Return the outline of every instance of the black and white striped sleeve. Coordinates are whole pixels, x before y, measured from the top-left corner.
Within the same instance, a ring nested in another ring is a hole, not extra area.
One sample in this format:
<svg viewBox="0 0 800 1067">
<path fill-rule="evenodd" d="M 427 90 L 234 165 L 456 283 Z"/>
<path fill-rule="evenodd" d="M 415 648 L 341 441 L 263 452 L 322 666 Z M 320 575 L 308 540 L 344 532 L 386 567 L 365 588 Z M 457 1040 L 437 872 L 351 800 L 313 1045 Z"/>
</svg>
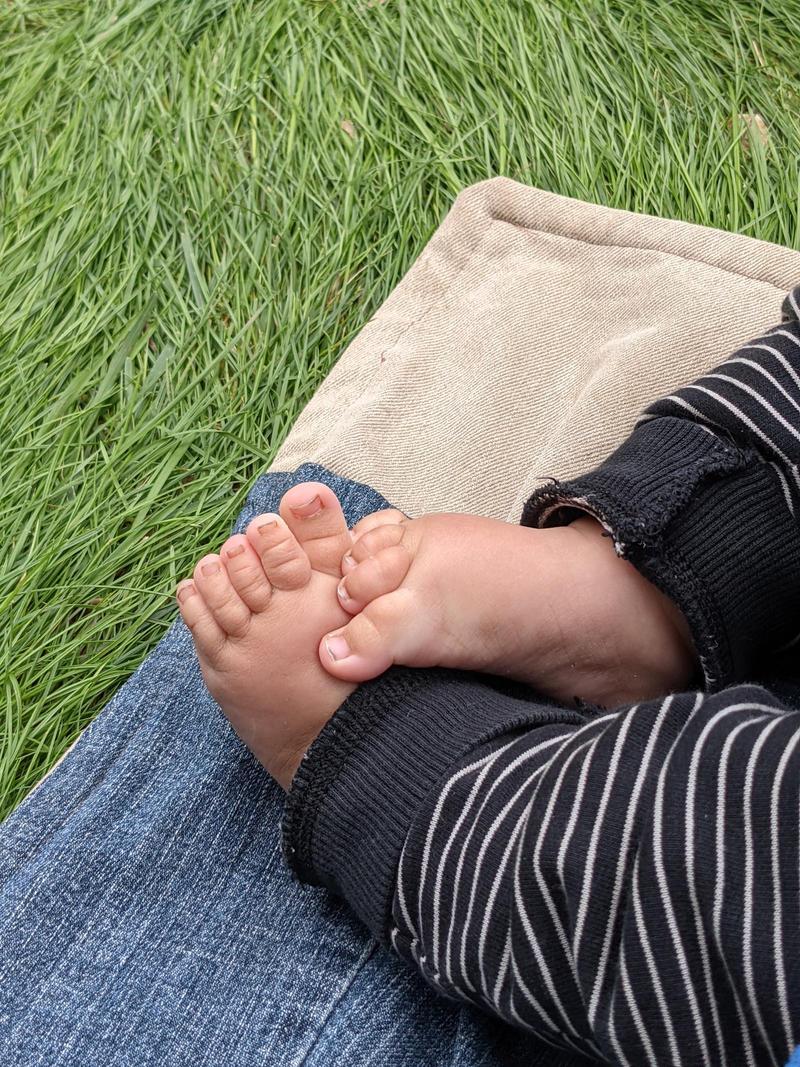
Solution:
<svg viewBox="0 0 800 1067">
<path fill-rule="evenodd" d="M 689 692 L 611 712 L 579 713 L 540 701 L 530 693 L 459 672 L 396 670 L 359 688 L 315 742 L 292 787 L 284 830 L 286 855 L 300 879 L 325 886 L 344 898 L 373 932 L 416 967 L 439 994 L 473 1004 L 576 1056 L 618 1065 L 784 1065 L 800 1036 L 800 716 L 759 686 L 738 686 L 713 694 Z"/>
<path fill-rule="evenodd" d="M 506 737 L 473 750 L 454 767 L 413 824 L 401 856 L 390 936 L 395 949 L 413 962 L 442 994 L 464 998 L 554 1042 L 606 1062 L 625 1064 L 785 1064 L 800 1039 L 800 895 L 798 891 L 798 812 L 800 808 L 800 713 L 790 713 L 760 688 L 739 686 L 723 695 L 683 694 L 588 720 L 583 726 Z"/>
</svg>

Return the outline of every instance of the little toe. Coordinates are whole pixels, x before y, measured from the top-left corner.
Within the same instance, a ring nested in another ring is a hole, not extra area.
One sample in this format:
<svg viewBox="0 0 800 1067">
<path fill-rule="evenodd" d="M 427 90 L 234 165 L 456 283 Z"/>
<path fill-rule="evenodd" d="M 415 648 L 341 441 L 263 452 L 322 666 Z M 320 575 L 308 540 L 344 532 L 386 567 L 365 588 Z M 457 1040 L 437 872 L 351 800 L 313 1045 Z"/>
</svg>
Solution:
<svg viewBox="0 0 800 1067">
<path fill-rule="evenodd" d="M 253 613 L 265 612 L 269 604 L 272 590 L 259 557 L 246 537 L 240 533 L 228 539 L 222 547 L 220 553 L 232 585 L 241 599 Z"/>
<path fill-rule="evenodd" d="M 337 595 L 342 606 L 350 615 L 359 612 L 369 603 L 377 598 L 397 589 L 406 576 L 411 563 L 412 556 L 403 544 L 396 544 L 385 548 L 370 556 L 347 572 L 337 587 Z"/>
<path fill-rule="evenodd" d="M 202 558 L 196 566 L 193 578 L 196 586 L 221 629 L 229 636 L 239 638 L 245 635 L 249 627 L 252 616 L 251 611 L 238 595 L 219 556 L 211 554 Z"/>
<path fill-rule="evenodd" d="M 338 498 L 328 486 L 318 482 L 306 482 L 293 487 L 282 497 L 279 513 L 307 554 L 313 568 L 332 574 L 339 574 L 341 559 L 352 541 Z"/>
<path fill-rule="evenodd" d="M 368 531 L 355 541 L 342 558 L 342 574 L 353 570 L 355 566 L 375 555 L 386 548 L 398 545 L 404 540 L 407 526 L 398 524 L 385 524 Z"/>
<path fill-rule="evenodd" d="M 176 596 L 180 613 L 191 633 L 199 655 L 209 661 L 213 660 L 225 644 L 226 635 L 212 614 L 192 579 L 187 579 L 178 584 Z"/>
<path fill-rule="evenodd" d="M 304 587 L 309 581 L 311 574 L 311 565 L 308 556 L 282 518 L 274 514 L 264 514 L 253 519 L 248 526 L 245 535 L 250 544 L 258 555 L 269 583 L 276 589 L 285 590 L 294 590 Z"/>
<path fill-rule="evenodd" d="M 402 588 L 370 603 L 343 628 L 325 635 L 320 642 L 319 653 L 320 662 L 327 672 L 345 681 L 362 682 L 380 675 L 396 662 L 402 662 L 404 651 L 403 631 L 411 615 L 409 601 Z"/>
</svg>

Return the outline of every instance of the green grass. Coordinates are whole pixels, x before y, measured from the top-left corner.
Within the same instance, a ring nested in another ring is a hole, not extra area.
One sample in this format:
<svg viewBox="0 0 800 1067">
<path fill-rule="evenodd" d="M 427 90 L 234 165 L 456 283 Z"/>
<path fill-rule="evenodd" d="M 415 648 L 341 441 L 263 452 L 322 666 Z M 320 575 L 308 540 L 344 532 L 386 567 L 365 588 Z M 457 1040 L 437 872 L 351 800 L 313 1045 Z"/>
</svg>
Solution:
<svg viewBox="0 0 800 1067">
<path fill-rule="evenodd" d="M 197 556 L 223 539 L 252 479 L 267 465 L 295 417 L 344 347 L 397 283 L 463 185 L 500 173 L 575 197 L 730 229 L 799 247 L 800 1 L 620 0 L 387 0 L 383 3 L 285 0 L 16 0 L 0 7 L 0 469 L 2 748 L 0 755 L 0 812 L 8 812 L 61 754 L 162 634 L 174 615 L 171 589 Z M 758 113 L 767 124 L 766 144 L 739 116 Z"/>
</svg>

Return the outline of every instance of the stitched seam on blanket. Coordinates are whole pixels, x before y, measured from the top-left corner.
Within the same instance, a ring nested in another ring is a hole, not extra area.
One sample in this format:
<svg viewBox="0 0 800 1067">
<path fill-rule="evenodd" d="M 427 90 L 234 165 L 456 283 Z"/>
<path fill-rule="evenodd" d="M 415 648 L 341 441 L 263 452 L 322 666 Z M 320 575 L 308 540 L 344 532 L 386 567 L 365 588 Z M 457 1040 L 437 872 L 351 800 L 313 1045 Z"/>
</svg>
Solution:
<svg viewBox="0 0 800 1067">
<path fill-rule="evenodd" d="M 487 215 L 487 219 L 490 224 L 484 230 L 475 244 L 466 255 L 463 263 L 423 310 L 414 318 L 405 324 L 391 341 L 381 350 L 380 355 L 384 356 L 399 343 L 403 336 L 415 326 L 422 322 L 450 291 L 457 280 L 474 261 L 476 256 L 486 242 L 492 230 L 491 223 L 498 221 L 493 216 Z"/>
<path fill-rule="evenodd" d="M 373 378 L 379 374 L 382 361 L 413 328 L 425 320 L 450 291 L 455 283 L 472 264 L 494 230 L 492 223 L 498 223 L 528 233 L 551 237 L 578 245 L 636 250 L 662 254 L 686 263 L 697 263 L 730 275 L 767 286 L 780 293 L 785 293 L 786 287 L 737 270 L 719 265 L 700 257 L 692 257 L 658 247 L 650 247 L 637 243 L 594 241 L 569 235 L 557 230 L 525 225 L 493 213 L 488 207 L 482 220 L 488 223 L 471 250 L 467 252 L 461 265 L 415 317 L 404 323 L 391 339 L 380 350 Z M 326 439 L 335 438 L 341 425 L 348 416 L 344 411 L 327 433 Z M 437 230 L 427 248 L 430 252 L 436 244 L 442 230 Z M 381 307 L 371 321 L 383 329 L 384 325 L 381 321 Z"/>
<path fill-rule="evenodd" d="M 426 318 L 450 291 L 456 281 L 473 262 L 492 231 L 492 222 L 499 221 L 487 213 L 485 220 L 489 223 L 474 245 L 465 255 L 464 261 L 456 271 L 434 295 L 429 302 L 414 318 L 403 324 L 393 338 L 380 349 L 379 358 L 376 362 L 373 378 L 379 373 L 383 358 L 400 343 L 403 337 Z M 340 417 L 331 427 L 324 439 L 337 438 L 341 424 L 351 416 L 346 409 Z M 382 307 L 372 320 L 383 328 L 383 324 L 380 320 Z"/>
<path fill-rule="evenodd" d="M 768 286 L 784 294 L 788 287 L 752 275 L 739 270 L 713 263 L 701 257 L 694 257 L 671 251 L 657 246 L 651 247 L 637 243 L 608 242 L 600 240 L 594 241 L 584 238 L 572 236 L 558 231 L 529 226 L 506 219 L 492 214 L 492 220 L 529 233 L 549 236 L 577 244 L 583 244 L 595 247 L 600 247 L 626 249 L 657 253 L 689 263 L 696 263 L 751 281 Z M 731 234 L 729 236 L 743 236 Z"/>
</svg>

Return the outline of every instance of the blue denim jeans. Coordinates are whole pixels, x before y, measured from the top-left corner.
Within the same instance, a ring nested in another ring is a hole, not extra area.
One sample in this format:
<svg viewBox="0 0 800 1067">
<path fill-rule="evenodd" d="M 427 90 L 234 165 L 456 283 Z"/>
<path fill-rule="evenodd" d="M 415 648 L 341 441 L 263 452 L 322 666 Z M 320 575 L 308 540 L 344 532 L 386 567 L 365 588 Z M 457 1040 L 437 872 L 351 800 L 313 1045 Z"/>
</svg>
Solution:
<svg viewBox="0 0 800 1067">
<path fill-rule="evenodd" d="M 107 1067 L 122 1064 L 140 1067 L 291 1065 L 459 1065 L 562 1063 L 560 1056 L 473 1010 L 440 1000 L 416 974 L 374 943 L 338 900 L 292 882 L 278 850 L 283 795 L 239 741 L 204 688 L 188 631 L 179 621 L 88 729 L 71 752 L 0 829 L 0 1063 L 22 1067 Z M 258 512 L 275 510 L 284 491 L 300 480 L 325 480 L 339 495 L 350 523 L 387 504 L 376 492 L 308 464 L 292 475 L 270 474 L 258 480 L 236 525 L 239 530 Z"/>
</svg>

